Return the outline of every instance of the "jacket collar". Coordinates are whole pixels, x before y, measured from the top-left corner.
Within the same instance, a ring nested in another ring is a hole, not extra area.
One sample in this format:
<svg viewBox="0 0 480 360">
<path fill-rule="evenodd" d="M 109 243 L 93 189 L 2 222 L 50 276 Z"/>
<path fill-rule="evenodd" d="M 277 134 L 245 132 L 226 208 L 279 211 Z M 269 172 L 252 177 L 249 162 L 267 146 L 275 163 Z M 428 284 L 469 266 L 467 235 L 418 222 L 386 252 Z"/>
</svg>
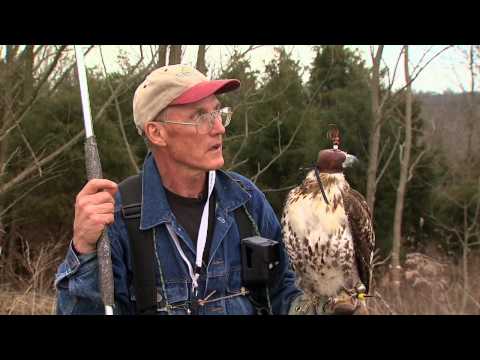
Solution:
<svg viewBox="0 0 480 360">
<path fill-rule="evenodd" d="M 153 157 L 150 152 L 144 160 L 142 182 L 142 198 L 141 213 L 140 230 L 147 230 L 156 226 L 162 223 L 172 222 L 173 218 L 172 212 L 167 200 L 161 177 Z M 229 174 L 222 170 L 216 172 L 216 180 L 215 187 L 217 203 L 228 212 L 232 211 L 246 203 L 250 199 L 251 195 L 238 184 Z"/>
</svg>

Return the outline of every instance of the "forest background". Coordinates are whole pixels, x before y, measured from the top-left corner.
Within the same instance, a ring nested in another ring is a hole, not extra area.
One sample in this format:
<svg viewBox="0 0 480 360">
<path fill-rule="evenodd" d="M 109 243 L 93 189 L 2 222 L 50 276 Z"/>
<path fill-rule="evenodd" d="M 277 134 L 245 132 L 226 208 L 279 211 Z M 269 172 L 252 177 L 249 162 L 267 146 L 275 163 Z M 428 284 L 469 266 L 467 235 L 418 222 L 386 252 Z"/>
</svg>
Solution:
<svg viewBox="0 0 480 360">
<path fill-rule="evenodd" d="M 292 55 L 292 47 L 276 46 L 262 68 L 253 65 L 254 54 L 263 46 L 229 46 L 221 62 L 208 62 L 208 55 L 218 46 L 194 45 L 137 46 L 135 57 L 127 51 L 120 51 L 113 62 L 104 58 L 105 46 L 85 46 L 86 58 L 96 56 L 97 64 L 88 68 L 88 79 L 94 126 L 105 177 L 117 182 L 139 171 L 146 153 L 145 144 L 133 125 L 132 100 L 135 89 L 150 71 L 165 64 L 184 63 L 189 51 L 191 64 L 211 78 L 236 78 L 242 81 L 241 90 L 221 96 L 222 103 L 233 108 L 234 116 L 225 139 L 225 169 L 236 171 L 250 178 L 265 194 L 279 217 L 288 191 L 301 182 L 307 168 L 314 165 L 318 151 L 331 146 L 326 134 L 333 123 L 340 129 L 343 149 L 359 157 L 360 163 L 346 174 L 349 183 L 364 195 L 373 211 L 377 243 L 375 262 L 376 296 L 372 301 L 373 314 L 480 314 L 480 256 L 480 110 L 476 79 L 480 69 L 480 45 L 427 48 L 414 62 L 409 55 L 416 46 L 399 46 L 396 61 L 388 64 L 383 59 L 390 46 L 378 45 L 368 47 L 368 59 L 352 46 L 334 45 L 310 46 L 311 60 L 306 66 Z M 75 197 L 86 181 L 83 148 L 83 120 L 73 46 L 35 45 L 2 45 L 0 53 L 0 314 L 50 314 L 55 312 L 54 274 L 71 240 Z M 447 90 L 440 93 L 416 91 L 416 81 L 444 53 L 460 54 L 466 82 L 455 91 Z"/>
</svg>

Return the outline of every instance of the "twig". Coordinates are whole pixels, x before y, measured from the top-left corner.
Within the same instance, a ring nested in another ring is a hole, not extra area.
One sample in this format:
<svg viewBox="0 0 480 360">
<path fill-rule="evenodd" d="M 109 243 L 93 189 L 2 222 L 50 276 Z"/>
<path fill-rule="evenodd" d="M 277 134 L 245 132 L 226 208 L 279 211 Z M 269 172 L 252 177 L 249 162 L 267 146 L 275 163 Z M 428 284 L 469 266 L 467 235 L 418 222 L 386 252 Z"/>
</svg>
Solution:
<svg viewBox="0 0 480 360">
<path fill-rule="evenodd" d="M 0 171 L 0 179 L 3 177 L 6 171 L 6 169 L 9 164 L 13 159 L 20 149 L 20 147 L 17 147 L 10 155 L 8 159 L 4 162 Z"/>
<path fill-rule="evenodd" d="M 273 118 L 271 121 L 257 129 L 257 130 L 249 132 L 249 136 L 255 135 L 259 133 L 270 126 L 273 122 L 278 121 L 278 118 Z M 232 141 L 237 139 L 242 138 L 246 135 L 243 134 L 238 134 L 240 135 L 236 135 L 225 138 L 224 142 L 227 142 Z"/>
<path fill-rule="evenodd" d="M 389 255 L 386 256 L 383 260 L 379 261 L 374 261 L 372 265 L 373 268 L 383 265 L 391 258 L 392 254 L 392 252 L 390 252 Z"/>
<path fill-rule="evenodd" d="M 237 168 L 242 165 L 248 162 L 249 160 L 248 158 L 243 160 L 238 163 L 232 165 L 226 170 L 231 171 L 232 171 L 236 168 Z"/>
<path fill-rule="evenodd" d="M 118 97 L 115 95 L 114 99 L 120 131 L 132 166 L 136 173 L 139 173 L 139 168 L 137 164 L 130 145 L 128 141 L 124 127 L 122 114 L 118 100 Z M 114 94 L 114 90 L 110 80 L 108 76 L 107 69 L 104 61 L 102 49 L 100 45 L 99 48 L 100 56 L 104 71 L 107 84 L 112 94 Z M 140 61 L 144 61 L 142 57 Z"/>
<path fill-rule="evenodd" d="M 380 293 L 376 290 L 375 291 L 375 296 L 379 298 L 380 300 L 385 306 L 390 313 L 390 315 L 397 315 L 392 309 L 388 303 L 384 300 Z"/>
<path fill-rule="evenodd" d="M 245 132 L 242 143 L 241 144 L 234 156 L 231 162 L 232 162 L 233 165 L 237 159 L 237 158 L 245 146 L 246 146 L 249 134 L 248 123 L 248 108 L 247 111 L 245 113 Z"/>
<path fill-rule="evenodd" d="M 42 177 L 42 169 L 39 163 L 34 151 L 24 133 L 22 129 L 20 124 L 18 124 L 17 128 L 20 134 L 22 139 L 30 152 L 31 155 L 35 164 L 38 168 L 39 176 Z"/>
<path fill-rule="evenodd" d="M 465 291 L 467 295 L 471 300 L 477 307 L 478 308 L 480 309 L 480 304 L 472 295 L 469 291 L 465 289 L 464 291 Z"/>
<path fill-rule="evenodd" d="M 409 169 L 407 181 L 408 183 L 413 177 L 413 172 L 415 168 L 418 164 L 423 156 L 426 154 L 427 150 L 428 149 L 423 149 L 417 157 L 412 163 Z"/>
<path fill-rule="evenodd" d="M 23 192 L 21 196 L 16 197 L 14 201 L 5 208 L 4 208 L 0 214 L 0 218 L 1 218 L 16 204 L 24 198 L 35 189 L 40 186 L 47 182 L 52 180 L 61 176 L 61 174 L 58 174 L 51 177 L 47 178 L 31 187 L 25 192 Z"/>
<path fill-rule="evenodd" d="M 265 193 L 274 192 L 280 192 L 290 190 L 296 187 L 298 185 L 294 184 L 296 185 L 291 185 L 289 186 L 276 189 L 261 189 L 261 191 Z"/>
<path fill-rule="evenodd" d="M 400 129 L 398 129 L 398 135 L 396 136 L 396 140 L 394 145 L 393 146 L 388 158 L 381 170 L 375 181 L 376 186 L 378 185 L 380 181 L 388 167 L 396 151 L 396 147 L 398 146 L 400 139 Z"/>
</svg>

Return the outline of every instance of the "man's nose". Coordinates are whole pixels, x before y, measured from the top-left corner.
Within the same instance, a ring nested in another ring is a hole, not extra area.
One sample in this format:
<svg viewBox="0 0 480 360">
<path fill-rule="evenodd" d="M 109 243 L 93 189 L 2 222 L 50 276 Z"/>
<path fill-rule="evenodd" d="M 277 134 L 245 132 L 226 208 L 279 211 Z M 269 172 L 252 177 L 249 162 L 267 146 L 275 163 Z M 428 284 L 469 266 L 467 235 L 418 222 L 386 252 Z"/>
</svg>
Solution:
<svg viewBox="0 0 480 360">
<path fill-rule="evenodd" d="M 225 134 L 226 131 L 224 126 L 222 122 L 222 118 L 219 114 L 213 121 L 211 132 L 210 132 L 212 135 Z"/>
</svg>

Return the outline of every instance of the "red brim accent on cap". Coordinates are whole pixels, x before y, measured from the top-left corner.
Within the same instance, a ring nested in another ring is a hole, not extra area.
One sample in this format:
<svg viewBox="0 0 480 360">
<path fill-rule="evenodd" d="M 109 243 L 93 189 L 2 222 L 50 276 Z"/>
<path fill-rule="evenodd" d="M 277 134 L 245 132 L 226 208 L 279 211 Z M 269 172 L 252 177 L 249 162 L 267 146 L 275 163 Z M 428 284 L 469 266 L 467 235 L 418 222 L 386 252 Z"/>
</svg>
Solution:
<svg viewBox="0 0 480 360">
<path fill-rule="evenodd" d="M 211 95 L 225 93 L 237 89 L 240 85 L 240 81 L 235 79 L 227 79 L 225 80 L 212 80 L 203 82 L 196 85 L 187 90 L 181 95 L 173 101 L 170 105 L 181 105 L 193 103 L 201 100 Z"/>
</svg>

